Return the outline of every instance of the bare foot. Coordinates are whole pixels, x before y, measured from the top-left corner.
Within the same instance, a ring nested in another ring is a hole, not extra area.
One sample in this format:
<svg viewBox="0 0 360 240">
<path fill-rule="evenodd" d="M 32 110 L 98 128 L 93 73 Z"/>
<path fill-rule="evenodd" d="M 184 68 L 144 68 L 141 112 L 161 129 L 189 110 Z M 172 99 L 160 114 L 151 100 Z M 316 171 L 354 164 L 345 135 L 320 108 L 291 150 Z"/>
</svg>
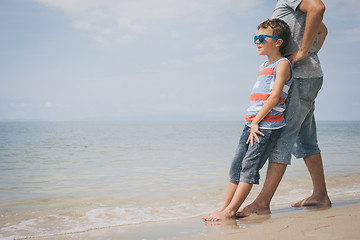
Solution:
<svg viewBox="0 0 360 240">
<path fill-rule="evenodd" d="M 328 196 L 323 197 L 319 198 L 311 196 L 296 203 L 292 204 L 291 205 L 291 206 L 296 208 L 307 207 L 327 208 L 330 208 L 332 204 Z"/>
<path fill-rule="evenodd" d="M 219 212 L 223 210 L 217 209 L 219 210 L 216 210 L 201 217 L 203 218 L 200 219 L 206 220 L 206 218 L 210 217 L 210 216 Z"/>
<path fill-rule="evenodd" d="M 205 215 L 201 217 L 201 219 L 206 220 L 206 218 L 207 218 L 218 211 L 217 209 L 216 211 L 214 211 Z"/>
<path fill-rule="evenodd" d="M 239 229 L 239 227 L 237 223 L 235 218 L 230 218 L 232 219 L 228 219 L 221 221 L 205 221 L 205 226 L 214 228 L 219 229 Z"/>
<path fill-rule="evenodd" d="M 224 210 L 225 211 L 218 211 L 212 214 L 207 216 L 204 220 L 207 221 L 213 221 L 211 222 L 224 220 L 228 219 L 236 217 L 235 216 L 230 214 L 228 211 Z"/>
<path fill-rule="evenodd" d="M 247 217 L 254 213 L 258 215 L 272 214 L 271 213 L 271 211 L 269 207 L 262 207 L 256 204 L 257 203 L 253 203 L 240 210 L 236 213 L 236 217 L 242 218 Z"/>
</svg>

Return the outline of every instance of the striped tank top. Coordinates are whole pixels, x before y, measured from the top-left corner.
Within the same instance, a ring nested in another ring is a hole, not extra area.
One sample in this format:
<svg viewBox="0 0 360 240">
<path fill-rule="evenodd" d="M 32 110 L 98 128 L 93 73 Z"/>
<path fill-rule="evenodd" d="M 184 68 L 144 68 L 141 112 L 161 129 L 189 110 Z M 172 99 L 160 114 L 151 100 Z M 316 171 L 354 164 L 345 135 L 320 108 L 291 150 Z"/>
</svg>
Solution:
<svg viewBox="0 0 360 240">
<path fill-rule="evenodd" d="M 267 65 L 264 63 L 260 66 L 258 76 L 251 93 L 250 100 L 250 106 L 247 110 L 246 121 L 246 125 L 250 127 L 252 121 L 263 106 L 265 102 L 271 94 L 272 90 L 276 77 L 276 68 L 279 62 L 284 60 L 289 62 L 291 69 L 291 75 L 293 75 L 292 67 L 288 59 L 283 57 Z M 259 128 L 268 129 L 277 129 L 281 128 L 286 125 L 285 120 L 283 114 L 286 108 L 285 101 L 288 95 L 288 92 L 293 79 L 291 76 L 291 79 L 286 82 L 283 88 L 280 98 L 278 102 L 274 107 L 267 115 L 259 124 Z"/>
</svg>

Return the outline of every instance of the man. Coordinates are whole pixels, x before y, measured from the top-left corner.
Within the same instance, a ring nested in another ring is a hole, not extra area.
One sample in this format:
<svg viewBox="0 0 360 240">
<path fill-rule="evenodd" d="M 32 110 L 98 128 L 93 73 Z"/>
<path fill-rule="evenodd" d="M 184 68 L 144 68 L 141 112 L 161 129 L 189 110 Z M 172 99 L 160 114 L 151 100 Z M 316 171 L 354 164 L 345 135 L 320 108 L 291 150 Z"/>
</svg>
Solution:
<svg viewBox="0 0 360 240">
<path fill-rule="evenodd" d="M 294 80 L 290 91 L 285 118 L 287 125 L 285 126 L 270 158 L 266 179 L 262 190 L 254 201 L 243 209 L 238 212 L 237 216 L 242 217 L 248 216 L 252 213 L 263 214 L 270 214 L 270 202 L 280 182 L 288 164 L 290 164 L 291 152 L 298 158 L 303 158 L 312 178 L 313 186 L 313 192 L 311 196 L 303 200 L 291 205 L 294 207 L 313 206 L 322 207 L 331 207 L 331 202 L 328 196 L 326 187 L 322 160 L 320 150 L 317 144 L 316 127 L 314 116 L 314 104 L 317 94 L 321 87 L 323 79 L 323 75 L 317 53 L 320 49 L 327 35 L 327 31 L 326 27 L 322 21 L 325 10 L 325 6 L 321 0 L 278 0 L 275 8 L 272 17 L 281 19 L 288 23 L 292 32 L 292 39 L 289 44 L 287 49 L 288 53 L 288 58 L 294 66 Z"/>
</svg>

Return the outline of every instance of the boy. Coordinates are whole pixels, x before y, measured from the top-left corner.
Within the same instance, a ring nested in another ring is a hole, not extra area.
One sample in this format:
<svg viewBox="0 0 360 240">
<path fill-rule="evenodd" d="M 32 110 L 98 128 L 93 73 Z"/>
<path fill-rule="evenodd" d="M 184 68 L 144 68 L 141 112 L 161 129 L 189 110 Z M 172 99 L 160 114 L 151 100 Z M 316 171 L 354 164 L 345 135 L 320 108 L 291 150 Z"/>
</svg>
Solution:
<svg viewBox="0 0 360 240">
<path fill-rule="evenodd" d="M 291 63 L 283 56 L 285 52 L 285 48 L 289 41 L 291 33 L 289 27 L 284 21 L 277 19 L 272 19 L 261 23 L 258 27 L 258 36 L 254 36 L 254 41 L 257 46 L 259 55 L 266 55 L 269 60 L 260 66 L 258 76 L 250 97 L 250 106 L 247 110 L 246 121 L 246 125 L 240 138 L 239 145 L 230 169 L 230 180 L 223 205 L 217 210 L 201 218 L 207 221 L 218 221 L 224 219 L 235 217 L 237 211 L 248 195 L 253 185 L 259 183 L 259 171 L 265 163 L 276 141 L 281 129 L 285 124 L 283 113 L 285 109 L 285 102 L 292 80 L 292 70 Z"/>
</svg>

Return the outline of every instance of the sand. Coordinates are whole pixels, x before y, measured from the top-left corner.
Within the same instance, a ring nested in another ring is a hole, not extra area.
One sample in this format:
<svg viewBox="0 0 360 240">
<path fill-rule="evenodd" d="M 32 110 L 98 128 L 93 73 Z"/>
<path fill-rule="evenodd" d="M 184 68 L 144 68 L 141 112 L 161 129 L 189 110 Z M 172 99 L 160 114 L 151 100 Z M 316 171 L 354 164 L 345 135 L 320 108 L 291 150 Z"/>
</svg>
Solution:
<svg viewBox="0 0 360 240">
<path fill-rule="evenodd" d="M 181 238 L 188 240 L 233 240 L 246 239 L 257 240 L 274 239 L 278 240 L 287 239 L 297 240 L 304 239 L 322 239 L 326 240 L 345 239 L 360 239 L 360 204 L 358 203 L 322 210 L 314 210 L 301 212 L 294 214 L 278 217 L 265 219 L 263 222 L 228 232 L 193 237 Z M 254 216 L 252 221 L 261 220 L 261 216 Z M 226 223 L 220 223 L 217 227 L 226 226 Z"/>
<path fill-rule="evenodd" d="M 263 216 L 253 215 L 247 218 L 242 219 L 211 223 L 206 223 L 198 216 L 190 219 L 176 220 L 160 222 L 151 222 L 146 224 L 123 226 L 101 229 L 97 229 L 85 232 L 45 237 L 40 239 L 62 240 L 85 239 L 89 240 L 106 239 L 141 240 L 236 240 L 242 239 L 261 240 L 289 240 L 316 239 L 327 240 L 344 239 L 349 240 L 356 239 L 360 239 L 360 198 L 350 200 L 335 201 L 333 207 L 329 209 L 300 209 L 296 210 L 288 206 L 280 209 L 274 209 L 272 214 Z"/>
</svg>

